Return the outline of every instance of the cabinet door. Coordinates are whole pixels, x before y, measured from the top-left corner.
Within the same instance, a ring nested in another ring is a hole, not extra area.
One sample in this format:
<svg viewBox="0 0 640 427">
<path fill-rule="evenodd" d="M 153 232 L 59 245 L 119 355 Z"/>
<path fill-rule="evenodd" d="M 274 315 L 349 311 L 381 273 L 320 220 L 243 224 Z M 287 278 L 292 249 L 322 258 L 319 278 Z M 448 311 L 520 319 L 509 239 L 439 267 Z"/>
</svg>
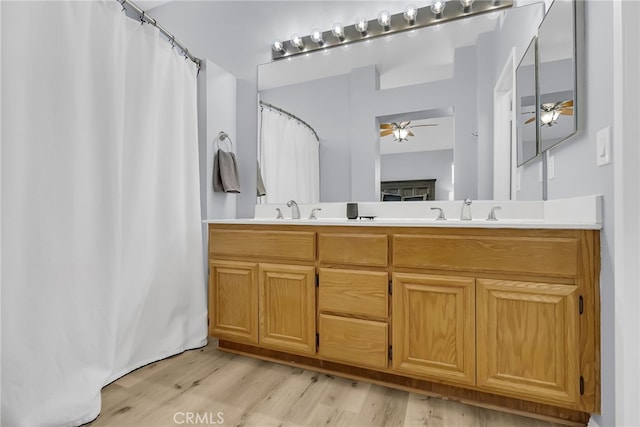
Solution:
<svg viewBox="0 0 640 427">
<path fill-rule="evenodd" d="M 245 343 L 258 344 L 258 263 L 252 263 L 214 260 L 209 263 L 210 268 L 209 287 L 209 335 L 220 338 Z"/>
<path fill-rule="evenodd" d="M 569 285 L 478 279 L 477 283 L 478 385 L 484 390 L 554 405 L 575 403 L 579 387 L 578 360 L 577 305 L 577 288 Z"/>
<path fill-rule="evenodd" d="M 260 328 L 260 345 L 273 349 L 304 354 L 315 354 L 315 334 L 316 330 L 315 319 L 315 266 L 297 266 L 270 264 L 260 264 L 259 270 L 260 278 L 259 282 L 260 310 L 259 322 Z"/>
<path fill-rule="evenodd" d="M 474 278 L 393 273 L 393 368 L 401 373 L 436 381 L 470 384 L 475 384 L 475 284 Z"/>
</svg>

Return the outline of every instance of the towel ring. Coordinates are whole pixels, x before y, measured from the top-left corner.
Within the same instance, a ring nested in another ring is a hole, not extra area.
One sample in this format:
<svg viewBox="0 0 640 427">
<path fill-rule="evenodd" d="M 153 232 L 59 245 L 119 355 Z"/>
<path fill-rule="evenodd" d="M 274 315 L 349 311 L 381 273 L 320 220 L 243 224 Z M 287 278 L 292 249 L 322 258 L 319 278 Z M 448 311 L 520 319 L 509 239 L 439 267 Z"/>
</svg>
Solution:
<svg viewBox="0 0 640 427">
<path fill-rule="evenodd" d="M 231 148 L 233 148 L 233 142 L 227 133 L 223 131 L 220 131 L 217 136 L 215 140 L 216 145 L 219 150 L 220 146 L 219 141 L 223 141 L 228 140 Z"/>
</svg>

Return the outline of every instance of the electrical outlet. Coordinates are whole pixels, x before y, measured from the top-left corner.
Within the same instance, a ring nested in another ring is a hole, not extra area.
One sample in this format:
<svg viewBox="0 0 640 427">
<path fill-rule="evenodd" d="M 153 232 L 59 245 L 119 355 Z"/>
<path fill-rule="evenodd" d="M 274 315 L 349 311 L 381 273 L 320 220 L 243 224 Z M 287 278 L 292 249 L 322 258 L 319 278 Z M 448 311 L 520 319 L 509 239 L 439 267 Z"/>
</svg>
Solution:
<svg viewBox="0 0 640 427">
<path fill-rule="evenodd" d="M 596 137 L 597 165 L 602 166 L 611 163 L 611 129 L 608 125 L 608 127 L 604 128 L 597 132 Z"/>
</svg>

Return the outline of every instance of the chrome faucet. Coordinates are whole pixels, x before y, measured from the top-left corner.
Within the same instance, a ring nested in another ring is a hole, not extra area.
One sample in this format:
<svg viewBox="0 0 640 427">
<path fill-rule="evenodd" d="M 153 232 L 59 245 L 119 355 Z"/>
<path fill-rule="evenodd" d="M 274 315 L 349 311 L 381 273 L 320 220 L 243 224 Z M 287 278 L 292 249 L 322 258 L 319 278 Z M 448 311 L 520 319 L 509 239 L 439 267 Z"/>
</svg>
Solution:
<svg viewBox="0 0 640 427">
<path fill-rule="evenodd" d="M 291 207 L 292 209 L 292 219 L 300 219 L 300 213 L 298 205 L 294 200 L 291 200 L 287 202 L 287 207 Z"/>
<path fill-rule="evenodd" d="M 499 206 L 495 206 L 493 207 L 492 207 L 490 212 L 487 218 L 487 221 L 497 221 L 497 218 L 494 211 L 499 210 L 502 208 Z"/>
<path fill-rule="evenodd" d="M 446 218 L 442 209 L 438 207 L 432 207 L 429 209 L 434 210 L 438 210 L 439 212 L 438 217 L 435 219 L 438 220 L 446 220 Z"/>
<path fill-rule="evenodd" d="M 460 220 L 472 220 L 471 209 L 471 207 L 472 201 L 468 198 L 463 201 L 462 209 L 461 207 L 461 213 Z"/>
<path fill-rule="evenodd" d="M 311 211 L 308 219 L 312 220 L 316 220 L 317 219 L 316 215 L 316 211 L 320 211 L 323 209 L 319 208 L 313 208 Z"/>
</svg>

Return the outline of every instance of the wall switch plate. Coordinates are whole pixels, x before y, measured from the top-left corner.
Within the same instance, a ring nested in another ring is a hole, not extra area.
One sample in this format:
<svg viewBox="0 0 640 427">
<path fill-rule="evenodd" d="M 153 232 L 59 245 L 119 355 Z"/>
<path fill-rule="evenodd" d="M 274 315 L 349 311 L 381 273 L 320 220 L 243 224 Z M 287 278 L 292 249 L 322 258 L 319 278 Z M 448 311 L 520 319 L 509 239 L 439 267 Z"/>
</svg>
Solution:
<svg viewBox="0 0 640 427">
<path fill-rule="evenodd" d="M 555 176 L 555 156 L 548 154 L 547 163 L 547 179 L 549 180 L 554 178 Z"/>
<path fill-rule="evenodd" d="M 608 125 L 608 127 L 604 128 L 597 132 L 596 137 L 596 147 L 597 165 L 600 166 L 605 165 L 611 163 L 611 129 Z"/>
</svg>

